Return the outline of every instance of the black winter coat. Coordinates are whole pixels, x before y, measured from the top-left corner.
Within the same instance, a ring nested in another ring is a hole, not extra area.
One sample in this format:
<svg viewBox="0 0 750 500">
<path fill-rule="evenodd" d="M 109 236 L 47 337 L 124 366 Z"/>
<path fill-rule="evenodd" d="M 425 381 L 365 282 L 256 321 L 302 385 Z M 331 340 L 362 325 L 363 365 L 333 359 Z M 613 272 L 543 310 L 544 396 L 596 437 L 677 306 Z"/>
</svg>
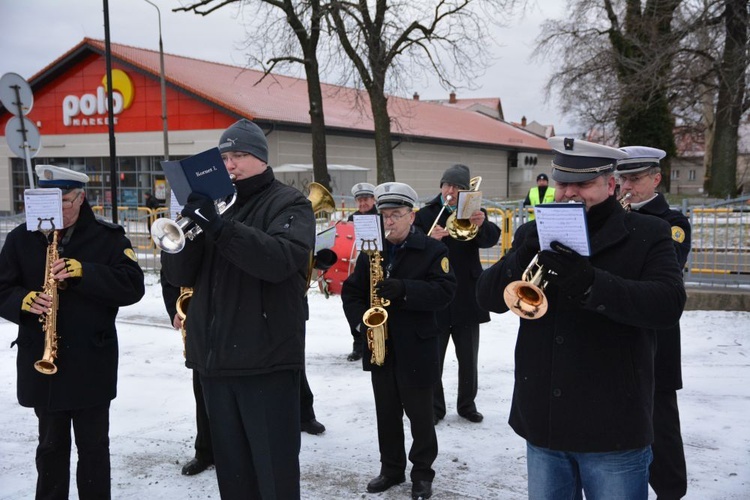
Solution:
<svg viewBox="0 0 750 500">
<path fill-rule="evenodd" d="M 657 350 L 655 360 L 655 376 L 656 390 L 679 390 L 683 387 L 681 367 L 681 340 L 679 323 L 673 326 L 657 332 Z M 636 210 L 637 212 L 658 217 L 670 224 L 673 243 L 675 248 L 680 269 L 684 269 L 691 247 L 691 227 L 689 221 L 685 215 L 678 211 L 670 208 L 663 194 L 658 193 L 655 198 Z"/>
<path fill-rule="evenodd" d="M 17 393 L 21 406 L 55 410 L 81 409 L 105 403 L 116 397 L 118 362 L 118 342 L 115 321 L 119 307 L 134 304 L 144 296 L 144 276 L 122 227 L 95 218 L 88 202 L 83 202 L 78 220 L 73 228 L 67 228 L 58 245 L 60 257 L 74 258 L 82 264 L 82 277 L 67 280 L 67 288 L 58 292 L 59 304 L 57 319 L 58 350 L 56 362 L 57 374 L 45 375 L 37 372 L 32 365 L 44 355 L 44 333 L 38 315 L 21 311 L 22 300 L 31 291 L 41 291 L 44 282 L 47 242 L 43 234 L 37 231 L 27 231 L 25 222 L 10 232 L 0 254 L 0 316 L 19 325 L 18 338 L 12 343 L 18 346 L 17 369 Z"/>
<path fill-rule="evenodd" d="M 386 344 L 385 366 L 395 364 L 396 374 L 400 382 L 406 386 L 419 387 L 431 386 L 439 380 L 439 353 L 438 342 L 439 330 L 436 322 L 435 311 L 445 307 L 452 299 L 456 288 L 455 276 L 449 266 L 446 247 L 442 243 L 427 237 L 420 231 L 413 228 L 403 245 L 395 248 L 386 240 L 383 254 L 383 269 L 386 277 L 404 280 L 406 293 L 404 298 L 392 301 L 386 309 L 388 313 L 388 337 Z M 367 329 L 362 323 L 362 317 L 370 305 L 370 261 L 368 256 L 361 251 L 353 272 L 343 284 L 341 296 L 346 317 L 351 327 L 364 333 Z M 370 364 L 371 352 L 365 343 L 363 354 L 363 370 L 368 371 L 381 368 Z"/>
<path fill-rule="evenodd" d="M 308 264 L 315 240 L 315 222 L 311 204 L 300 191 L 275 180 L 270 166 L 264 173 L 237 183 L 238 201 L 223 214 L 224 226 L 215 238 L 202 233 L 177 254 L 162 253 L 162 263 L 167 281 L 175 286 L 192 286 L 194 290 L 187 315 L 186 366 L 208 376 L 249 375 L 287 369 L 300 370 L 304 365 L 304 342 L 305 324 L 308 314 L 306 298 Z"/>
<path fill-rule="evenodd" d="M 476 299 L 476 283 L 483 270 L 479 254 L 479 248 L 489 248 L 497 244 L 500 236 L 500 228 L 488 219 L 486 210 L 482 209 L 485 214 L 486 219 L 480 228 L 476 237 L 468 241 L 460 241 L 447 236 L 441 240 L 448 247 L 450 263 L 455 273 L 458 286 L 454 299 L 448 307 L 438 311 L 437 315 L 439 328 L 447 331 L 450 326 L 485 323 L 490 321 L 489 313 L 478 306 Z M 441 195 L 438 195 L 417 212 L 414 224 L 426 234 L 432 226 L 442 207 Z M 449 215 L 447 208 L 440 217 L 438 224 L 444 227 Z"/>
<path fill-rule="evenodd" d="M 652 417 L 654 384 L 653 363 L 655 343 L 653 330 L 670 327 L 678 321 L 684 306 L 686 295 L 667 224 L 658 219 L 624 211 L 613 196 L 587 213 L 592 255 L 589 259 L 595 268 L 593 285 L 583 303 L 573 303 L 564 298 L 552 284 L 545 290 L 550 304 L 547 314 L 536 320 L 521 319 L 515 350 L 515 385 L 509 421 L 515 432 L 536 446 L 574 452 L 602 452 L 642 448 L 653 441 Z M 478 282 L 477 297 L 481 306 L 495 312 L 507 312 L 502 292 L 510 282 L 520 279 L 529 262 L 520 262 L 518 249 L 536 232 L 536 221 L 520 226 L 515 235 L 512 248 L 504 258 L 483 273 Z"/>
</svg>

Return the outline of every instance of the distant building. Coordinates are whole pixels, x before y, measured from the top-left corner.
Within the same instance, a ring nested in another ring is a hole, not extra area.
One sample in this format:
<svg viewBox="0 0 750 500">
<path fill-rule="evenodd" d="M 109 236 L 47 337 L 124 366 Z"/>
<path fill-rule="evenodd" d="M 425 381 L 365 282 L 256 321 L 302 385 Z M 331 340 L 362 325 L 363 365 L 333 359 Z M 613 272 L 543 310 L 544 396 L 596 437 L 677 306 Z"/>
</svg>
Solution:
<svg viewBox="0 0 750 500">
<path fill-rule="evenodd" d="M 165 53 L 170 159 L 178 159 L 215 147 L 222 131 L 239 118 L 253 119 L 267 133 L 270 166 L 310 165 L 312 151 L 307 86 L 305 80 L 274 74 L 263 79 L 264 72 Z M 395 179 L 411 184 L 423 199 L 435 195 L 442 172 L 454 162 L 471 166 L 473 175 L 483 176 L 482 190 L 485 197 L 499 200 L 522 198 L 535 177 L 534 166 L 518 160 L 533 156 L 540 165 L 550 165 L 551 151 L 545 139 L 504 122 L 498 99 L 489 99 L 489 105 L 465 108 L 390 96 L 388 102 L 392 126 Z M 28 117 L 40 129 L 42 148 L 32 162 L 55 164 L 86 172 L 91 179 L 87 187 L 89 199 L 96 204 L 111 204 L 111 185 L 105 85 L 105 42 L 86 38 L 28 80 L 34 94 L 34 105 Z M 118 205 L 141 205 L 147 190 L 163 201 L 169 190 L 159 163 L 163 158 L 159 52 L 111 43 L 112 56 L 118 187 Z M 373 124 L 365 91 L 323 84 L 328 164 L 352 166 L 333 175 L 333 196 L 349 195 L 354 179 L 377 183 Z M 12 153 L 4 136 L 0 136 L 0 178 L 9 180 L 0 184 L 0 215 L 23 211 L 23 190 L 29 186 L 25 162 Z M 278 175 L 303 188 L 312 180 L 312 170 L 288 167 Z M 0 106 L 0 134 L 12 115 Z"/>
</svg>

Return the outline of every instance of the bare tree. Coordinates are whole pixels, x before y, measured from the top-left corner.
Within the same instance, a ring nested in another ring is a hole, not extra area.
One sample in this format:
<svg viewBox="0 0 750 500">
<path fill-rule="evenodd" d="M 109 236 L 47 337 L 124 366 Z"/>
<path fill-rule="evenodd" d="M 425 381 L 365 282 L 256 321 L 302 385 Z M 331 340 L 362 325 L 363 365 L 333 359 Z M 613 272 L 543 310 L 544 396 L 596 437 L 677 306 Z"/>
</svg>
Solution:
<svg viewBox="0 0 750 500">
<path fill-rule="evenodd" d="M 513 0 L 354 0 L 330 0 L 330 22 L 345 54 L 351 62 L 354 72 L 343 74 L 343 79 L 366 89 L 374 125 L 378 183 L 395 180 L 391 133 L 391 119 L 388 108 L 388 92 L 401 89 L 417 73 L 428 72 L 434 74 L 445 88 L 455 87 L 456 79 L 468 80 L 484 70 L 487 60 L 488 24 L 504 6 L 513 6 Z"/>
<path fill-rule="evenodd" d="M 706 192 L 715 196 L 726 196 L 735 191 L 738 127 L 742 114 L 749 108 L 745 99 L 748 41 L 748 5 L 746 1 L 728 0 L 649 0 L 642 9 L 639 0 L 574 0 L 571 21 L 547 21 L 538 40 L 537 56 L 556 57 L 566 62 L 551 78 L 547 87 L 548 93 L 558 90 L 565 108 L 574 112 L 584 124 L 608 131 L 613 141 L 625 144 L 643 143 L 674 152 L 674 119 L 689 136 L 699 131 L 705 138 Z M 619 19 L 626 19 L 621 27 Z"/>
<path fill-rule="evenodd" d="M 254 16 L 262 15 L 263 23 L 256 18 L 255 26 L 263 26 L 262 35 L 257 30 L 252 36 L 248 34 L 247 46 L 256 49 L 258 53 L 265 55 L 268 48 L 272 48 L 273 52 L 268 58 L 251 55 L 251 58 L 261 63 L 267 76 L 278 66 L 289 64 L 301 64 L 304 68 L 307 83 L 311 129 L 313 171 L 315 180 L 323 185 L 330 191 L 330 177 L 327 166 L 327 152 L 323 103 L 318 56 L 317 52 L 321 33 L 321 24 L 325 16 L 326 5 L 320 0 L 198 0 L 176 9 L 173 11 L 192 11 L 197 14 L 206 15 L 222 7 L 232 4 L 255 7 Z M 267 11 L 259 11 L 262 6 L 268 7 Z M 296 44 L 288 42 L 296 39 Z"/>
</svg>

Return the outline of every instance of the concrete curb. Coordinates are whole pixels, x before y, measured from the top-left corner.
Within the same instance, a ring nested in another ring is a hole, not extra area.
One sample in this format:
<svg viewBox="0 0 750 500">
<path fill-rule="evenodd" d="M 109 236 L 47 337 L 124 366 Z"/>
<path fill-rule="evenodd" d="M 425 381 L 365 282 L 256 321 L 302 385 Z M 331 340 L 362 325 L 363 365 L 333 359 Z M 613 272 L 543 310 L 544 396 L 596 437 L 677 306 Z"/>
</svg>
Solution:
<svg viewBox="0 0 750 500">
<path fill-rule="evenodd" d="M 739 311 L 750 312 L 750 290 L 702 287 L 686 287 L 687 295 L 687 301 L 685 306 L 685 310 L 708 310 Z"/>
</svg>

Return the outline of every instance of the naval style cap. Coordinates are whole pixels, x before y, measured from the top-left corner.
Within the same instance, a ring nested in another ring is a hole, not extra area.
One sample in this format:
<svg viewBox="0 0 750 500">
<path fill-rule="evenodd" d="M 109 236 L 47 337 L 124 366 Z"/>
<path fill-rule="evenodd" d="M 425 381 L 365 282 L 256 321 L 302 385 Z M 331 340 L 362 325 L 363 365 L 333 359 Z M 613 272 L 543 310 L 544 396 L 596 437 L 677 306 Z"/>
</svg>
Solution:
<svg viewBox="0 0 750 500">
<path fill-rule="evenodd" d="M 59 188 L 65 190 L 79 188 L 83 188 L 90 178 L 84 173 L 75 171 L 67 168 L 51 165 L 36 165 L 35 170 L 39 179 L 38 183 L 39 187 L 46 188 Z"/>
<path fill-rule="evenodd" d="M 418 198 L 416 191 L 407 184 L 396 182 L 387 182 L 376 186 L 375 191 L 376 200 L 378 210 L 385 208 L 391 208 L 408 207 L 412 208 L 416 205 Z"/>
<path fill-rule="evenodd" d="M 627 174 L 640 172 L 654 167 L 658 167 L 660 160 L 666 156 L 666 151 L 657 148 L 642 146 L 627 146 L 619 149 L 627 154 L 626 158 L 618 161 L 616 172 L 619 174 Z"/>
<path fill-rule="evenodd" d="M 627 153 L 615 148 L 582 140 L 560 136 L 548 138 L 548 143 L 555 151 L 555 155 L 552 161 L 552 179 L 558 182 L 567 183 L 585 182 L 607 173 L 613 172 L 618 161 L 627 157 Z"/>
<path fill-rule="evenodd" d="M 375 196 L 375 185 L 365 182 L 361 182 L 354 185 L 351 191 L 355 199 L 362 196 Z"/>
</svg>

